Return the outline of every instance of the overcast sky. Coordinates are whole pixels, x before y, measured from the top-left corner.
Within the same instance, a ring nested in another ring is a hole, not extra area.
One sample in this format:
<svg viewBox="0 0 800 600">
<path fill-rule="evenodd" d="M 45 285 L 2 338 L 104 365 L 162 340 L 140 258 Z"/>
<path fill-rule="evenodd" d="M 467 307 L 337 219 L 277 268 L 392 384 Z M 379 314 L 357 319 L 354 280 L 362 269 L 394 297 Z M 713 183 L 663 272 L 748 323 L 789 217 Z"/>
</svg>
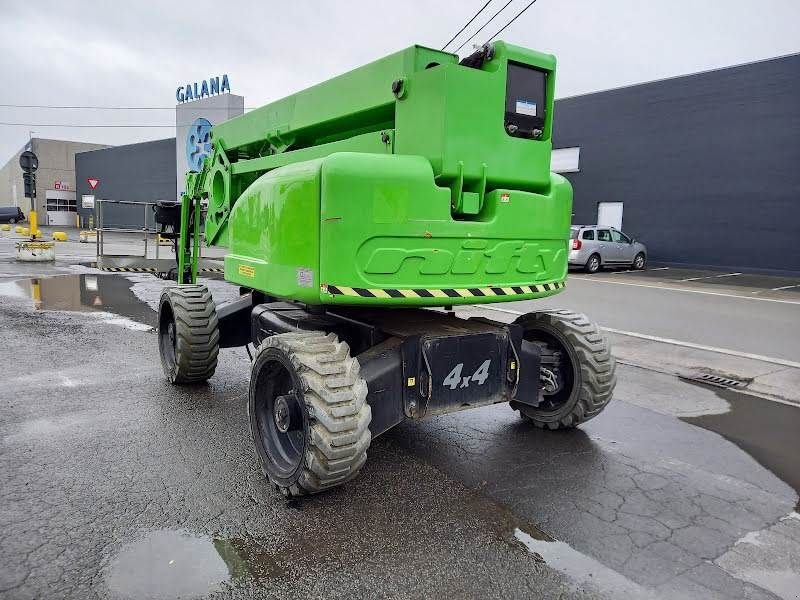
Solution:
<svg viewBox="0 0 800 600">
<path fill-rule="evenodd" d="M 224 1 L 206 0 L 155 2 L 0 0 L 0 104 L 135 106 L 174 107 L 176 86 L 228 73 L 233 93 L 244 95 L 246 107 L 258 106 L 415 43 L 439 48 L 484 4 L 485 0 Z M 539 0 L 501 35 L 506 41 L 555 54 L 559 60 L 557 95 L 562 97 L 800 52 L 800 0 Z M 175 136 L 172 128 L 89 129 L 45 127 L 41 124 L 174 124 L 174 112 L 167 110 L 116 111 L 104 110 L 62 110 L 0 107 L 0 122 L 26 125 L 0 125 L 0 166 L 25 143 L 32 129 L 35 136 L 116 144 Z M 530 1 L 515 0 L 475 41 L 485 40 Z M 506 2 L 494 0 L 467 34 Z"/>
</svg>

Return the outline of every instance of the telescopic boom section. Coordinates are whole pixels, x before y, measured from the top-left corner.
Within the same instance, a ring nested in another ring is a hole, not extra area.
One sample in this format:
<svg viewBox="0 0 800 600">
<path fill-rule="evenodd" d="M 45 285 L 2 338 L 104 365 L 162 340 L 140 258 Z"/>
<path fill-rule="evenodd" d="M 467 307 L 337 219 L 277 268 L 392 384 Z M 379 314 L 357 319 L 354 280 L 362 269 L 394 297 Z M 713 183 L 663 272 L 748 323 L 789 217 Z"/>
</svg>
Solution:
<svg viewBox="0 0 800 600">
<path fill-rule="evenodd" d="M 212 131 L 213 151 L 200 172 L 188 175 L 187 199 L 208 197 L 205 243 L 229 247 L 225 268 L 227 280 L 277 296 L 313 304 L 397 304 L 440 305 L 522 299 L 549 295 L 561 289 L 565 275 L 572 194 L 568 181 L 550 172 L 555 66 L 555 57 L 495 41 L 460 62 L 455 54 L 414 46 L 215 126 Z"/>
</svg>

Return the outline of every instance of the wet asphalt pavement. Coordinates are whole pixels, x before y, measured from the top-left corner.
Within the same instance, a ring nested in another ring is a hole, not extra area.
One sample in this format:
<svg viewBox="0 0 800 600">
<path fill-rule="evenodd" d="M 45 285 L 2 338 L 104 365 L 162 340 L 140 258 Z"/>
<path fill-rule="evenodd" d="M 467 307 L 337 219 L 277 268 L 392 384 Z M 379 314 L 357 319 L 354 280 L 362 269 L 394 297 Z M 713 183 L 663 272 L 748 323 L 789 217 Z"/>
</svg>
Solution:
<svg viewBox="0 0 800 600">
<path fill-rule="evenodd" d="M 246 415 L 249 358 L 242 349 L 222 350 L 218 370 L 208 386 L 170 388 L 162 377 L 155 335 L 140 324 L 152 324 L 161 282 L 146 275 L 129 279 L 89 271 L 67 282 L 39 281 L 38 293 L 49 310 L 33 311 L 31 283 L 8 277 L 0 281 L 3 373 L 0 399 L 0 598 L 354 597 L 560 598 L 796 598 L 800 587 L 800 519 L 797 515 L 800 409 L 733 392 L 724 392 L 622 364 L 614 403 L 595 420 L 569 432 L 538 432 L 504 404 L 402 425 L 373 441 L 366 467 L 353 483 L 323 495 L 289 503 L 267 485 L 254 456 Z M 703 407 L 702 414 L 680 418 L 669 408 L 678 401 Z M 223 283 L 213 283 L 216 298 L 231 294 Z M 656 398 L 658 413 L 646 406 Z"/>
</svg>

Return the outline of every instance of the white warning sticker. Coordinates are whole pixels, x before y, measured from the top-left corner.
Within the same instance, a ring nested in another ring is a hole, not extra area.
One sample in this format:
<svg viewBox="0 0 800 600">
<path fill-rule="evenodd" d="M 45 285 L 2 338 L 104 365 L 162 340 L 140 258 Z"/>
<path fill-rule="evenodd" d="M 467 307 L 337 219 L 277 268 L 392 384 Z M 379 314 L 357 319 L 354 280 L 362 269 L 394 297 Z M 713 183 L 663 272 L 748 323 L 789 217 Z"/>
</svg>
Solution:
<svg viewBox="0 0 800 600">
<path fill-rule="evenodd" d="M 516 100 L 516 113 L 519 114 L 531 116 L 537 116 L 537 103 L 527 100 Z"/>
<path fill-rule="evenodd" d="M 314 273 L 312 269 L 304 268 L 296 268 L 296 281 L 298 286 L 303 287 L 313 287 L 313 281 Z"/>
</svg>

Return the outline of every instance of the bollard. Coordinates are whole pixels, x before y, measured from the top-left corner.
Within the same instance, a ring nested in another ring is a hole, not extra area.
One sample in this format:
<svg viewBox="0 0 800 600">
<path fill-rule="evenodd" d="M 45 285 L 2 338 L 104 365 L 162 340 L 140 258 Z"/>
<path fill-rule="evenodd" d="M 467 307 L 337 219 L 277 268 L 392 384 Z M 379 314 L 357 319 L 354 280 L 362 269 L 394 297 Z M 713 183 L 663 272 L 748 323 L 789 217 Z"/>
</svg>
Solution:
<svg viewBox="0 0 800 600">
<path fill-rule="evenodd" d="M 41 232 L 38 228 L 37 212 L 32 208 L 29 212 L 28 216 L 30 227 L 29 226 L 31 238 L 35 240 L 37 236 L 41 234 Z"/>
</svg>

